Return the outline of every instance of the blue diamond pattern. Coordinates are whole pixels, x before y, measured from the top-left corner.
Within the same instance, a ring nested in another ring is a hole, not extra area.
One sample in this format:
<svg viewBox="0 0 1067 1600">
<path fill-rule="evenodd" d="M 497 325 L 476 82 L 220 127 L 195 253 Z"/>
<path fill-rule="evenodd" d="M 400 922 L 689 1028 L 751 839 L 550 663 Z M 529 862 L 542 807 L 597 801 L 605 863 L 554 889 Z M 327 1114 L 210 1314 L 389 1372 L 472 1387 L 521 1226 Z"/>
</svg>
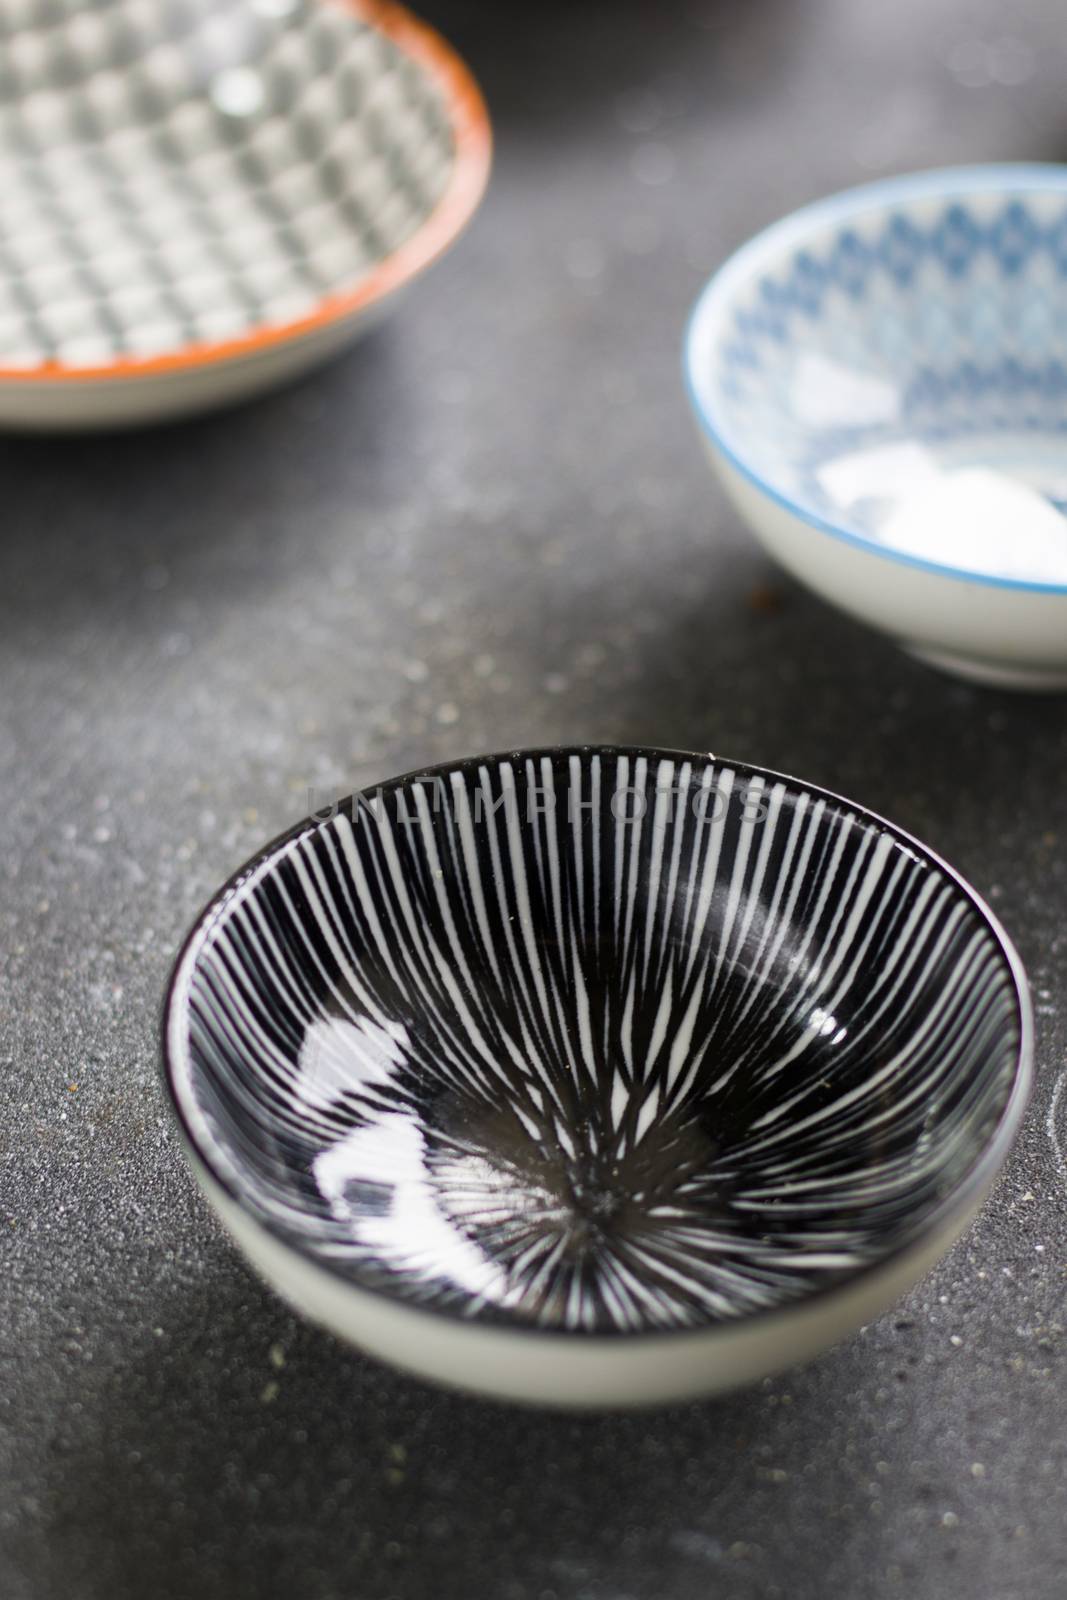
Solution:
<svg viewBox="0 0 1067 1600">
<path fill-rule="evenodd" d="M 910 213 L 901 207 L 874 227 L 857 217 L 811 242 L 755 282 L 733 310 L 729 331 L 718 348 L 716 380 L 731 434 L 762 462 L 769 478 L 813 505 L 826 504 L 817 469 L 837 456 L 896 438 L 939 441 L 994 432 L 1033 430 L 1056 436 L 1067 433 L 1067 203 L 1038 196 L 994 203 L 982 196 Z M 830 367 L 885 384 L 894 398 L 895 412 L 883 421 L 848 412 L 814 423 L 804 407 Z M 811 378 L 812 358 L 823 363 L 822 377 Z"/>
</svg>

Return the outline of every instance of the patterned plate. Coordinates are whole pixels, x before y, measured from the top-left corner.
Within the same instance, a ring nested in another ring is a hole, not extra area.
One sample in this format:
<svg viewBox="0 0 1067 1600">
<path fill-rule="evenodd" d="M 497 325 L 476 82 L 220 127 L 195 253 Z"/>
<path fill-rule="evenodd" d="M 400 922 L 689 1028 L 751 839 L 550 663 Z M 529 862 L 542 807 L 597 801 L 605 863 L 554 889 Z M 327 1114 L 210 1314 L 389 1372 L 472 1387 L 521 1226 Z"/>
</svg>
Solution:
<svg viewBox="0 0 1067 1600">
<path fill-rule="evenodd" d="M 263 388 L 319 361 L 353 337 L 372 308 L 421 269 L 454 238 L 480 199 L 488 171 L 489 127 L 477 87 L 444 42 L 398 7 L 364 0 L 92 0 L 72 14 L 60 0 L 9 0 L 0 20 L 0 423 L 28 426 L 114 425 L 199 409 Z"/>
<path fill-rule="evenodd" d="M 255 1260 L 299 1306 L 394 1359 L 472 1385 L 559 1399 L 576 1347 L 601 1352 L 569 1398 L 626 1398 L 707 1387 L 779 1364 L 843 1331 L 842 1304 L 876 1310 L 950 1241 L 991 1181 L 1022 1110 L 1028 1071 L 1028 1004 L 1019 962 L 985 907 L 943 863 L 875 817 L 794 780 L 700 756 L 593 748 L 488 757 L 397 780 L 302 824 L 242 871 L 201 919 L 176 968 L 165 1022 L 168 1083 L 204 1186 Z M 659 1353 L 651 1370 L 628 1373 L 621 1394 L 612 1354 L 631 1346 Z M 744 1357 L 714 1335 L 762 1328 Z M 494 1360 L 509 1361 L 519 1333 L 520 1373 L 494 1380 Z M 379 1332 L 384 1307 L 401 1317 L 400 1331 Z"/>
</svg>

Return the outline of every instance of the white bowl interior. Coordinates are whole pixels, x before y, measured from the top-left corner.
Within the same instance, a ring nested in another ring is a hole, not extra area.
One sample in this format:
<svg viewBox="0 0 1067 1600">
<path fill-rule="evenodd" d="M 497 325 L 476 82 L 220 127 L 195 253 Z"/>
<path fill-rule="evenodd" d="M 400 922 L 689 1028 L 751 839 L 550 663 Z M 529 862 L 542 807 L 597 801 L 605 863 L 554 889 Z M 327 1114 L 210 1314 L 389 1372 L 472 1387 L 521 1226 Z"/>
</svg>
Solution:
<svg viewBox="0 0 1067 1600">
<path fill-rule="evenodd" d="M 901 504 L 924 498 L 933 559 L 938 559 L 937 529 L 954 521 L 1012 526 L 1036 517 L 1047 545 L 1059 537 L 1058 511 L 1067 505 L 1067 181 L 1061 173 L 1023 183 L 1008 170 L 984 187 L 966 179 L 931 192 L 938 179 L 906 181 L 827 202 L 774 228 L 739 253 L 713 282 L 693 320 L 689 370 L 697 404 L 716 442 L 768 490 L 806 513 L 847 531 L 881 538 Z M 1067 583 L 1067 524 L 1048 571 L 1006 571 L 1001 575 Z M 996 571 L 976 537 L 973 562 L 960 542 L 949 563 Z"/>
</svg>

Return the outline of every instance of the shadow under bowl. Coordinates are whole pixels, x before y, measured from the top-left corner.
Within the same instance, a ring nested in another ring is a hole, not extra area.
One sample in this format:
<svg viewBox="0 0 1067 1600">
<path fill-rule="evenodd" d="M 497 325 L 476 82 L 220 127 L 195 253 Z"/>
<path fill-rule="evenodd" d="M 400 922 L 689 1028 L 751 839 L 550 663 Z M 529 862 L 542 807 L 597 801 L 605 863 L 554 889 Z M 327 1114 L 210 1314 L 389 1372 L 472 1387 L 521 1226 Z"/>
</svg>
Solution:
<svg viewBox="0 0 1067 1600">
<path fill-rule="evenodd" d="M 589 747 L 489 755 L 398 778 L 303 822 L 241 870 L 203 915 L 179 957 L 166 1004 L 164 1047 L 166 1077 L 197 1178 L 253 1264 L 304 1314 L 402 1367 L 474 1390 L 555 1404 L 633 1404 L 717 1391 L 796 1362 L 872 1318 L 915 1281 L 972 1218 L 1004 1157 L 1024 1107 L 1030 1067 L 1030 1010 L 1021 964 L 988 909 L 949 867 L 884 821 L 826 792 L 775 774 L 697 754 Z"/>
<path fill-rule="evenodd" d="M 684 352 L 688 391 L 715 469 L 756 537 L 799 579 L 839 607 L 891 635 L 910 652 L 962 676 L 1008 688 L 1067 688 L 1067 319 L 1067 167 L 1002 165 L 920 173 L 861 187 L 813 204 L 774 225 L 741 248 L 710 280 L 692 314 Z"/>
</svg>

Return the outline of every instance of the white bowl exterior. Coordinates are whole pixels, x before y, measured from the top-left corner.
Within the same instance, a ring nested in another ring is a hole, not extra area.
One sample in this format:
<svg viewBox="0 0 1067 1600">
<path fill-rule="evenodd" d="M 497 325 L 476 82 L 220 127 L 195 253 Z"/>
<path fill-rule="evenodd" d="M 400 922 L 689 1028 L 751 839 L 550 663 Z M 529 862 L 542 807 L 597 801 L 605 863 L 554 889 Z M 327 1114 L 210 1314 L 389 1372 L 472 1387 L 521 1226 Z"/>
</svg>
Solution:
<svg viewBox="0 0 1067 1600">
<path fill-rule="evenodd" d="M 207 1198 L 253 1267 L 298 1313 L 372 1355 L 407 1372 L 463 1390 L 513 1401 L 571 1408 L 631 1408 L 708 1396 L 734 1389 L 803 1362 L 872 1321 L 908 1291 L 931 1268 L 976 1216 L 992 1184 L 994 1173 L 969 1199 L 969 1204 L 904 1253 L 850 1283 L 768 1316 L 723 1323 L 701 1332 L 609 1338 L 500 1329 L 435 1313 L 359 1288 L 280 1242 L 225 1193 L 190 1150 L 190 1163 Z"/>
<path fill-rule="evenodd" d="M 706 438 L 709 456 L 733 503 L 763 544 L 790 572 L 821 596 L 943 667 L 980 680 L 1039 687 L 1067 685 L 1067 594 L 979 582 L 926 569 L 824 531 L 767 494 Z"/>
<path fill-rule="evenodd" d="M 163 422 L 210 411 L 262 394 L 306 373 L 350 346 L 391 310 L 399 291 L 338 321 L 248 355 L 129 377 L 0 382 L 0 427 L 18 432 L 99 431 Z"/>
</svg>

